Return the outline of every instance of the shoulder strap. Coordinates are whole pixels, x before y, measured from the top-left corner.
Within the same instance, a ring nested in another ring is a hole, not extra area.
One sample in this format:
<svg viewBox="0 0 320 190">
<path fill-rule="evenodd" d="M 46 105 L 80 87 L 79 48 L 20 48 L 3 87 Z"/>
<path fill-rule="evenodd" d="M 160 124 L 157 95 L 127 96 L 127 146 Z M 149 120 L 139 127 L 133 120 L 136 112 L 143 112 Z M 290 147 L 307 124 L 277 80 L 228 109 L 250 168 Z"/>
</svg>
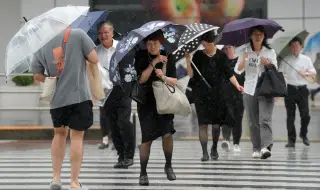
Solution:
<svg viewBox="0 0 320 190">
<path fill-rule="evenodd" d="M 64 41 L 62 42 L 67 43 L 68 39 L 71 29 L 72 28 L 68 28 L 64 37 Z"/>
</svg>

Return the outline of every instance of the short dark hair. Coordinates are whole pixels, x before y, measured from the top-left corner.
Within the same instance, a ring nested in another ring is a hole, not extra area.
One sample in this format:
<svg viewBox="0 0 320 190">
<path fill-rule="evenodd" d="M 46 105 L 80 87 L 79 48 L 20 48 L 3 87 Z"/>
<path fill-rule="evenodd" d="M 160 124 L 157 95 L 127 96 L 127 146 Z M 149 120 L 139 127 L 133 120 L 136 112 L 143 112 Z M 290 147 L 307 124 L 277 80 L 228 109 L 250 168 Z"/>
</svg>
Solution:
<svg viewBox="0 0 320 190">
<path fill-rule="evenodd" d="M 297 42 L 302 46 L 303 45 L 302 40 L 298 37 L 294 37 L 289 43 L 289 47 L 290 45 L 291 47 L 292 43 Z"/>
<path fill-rule="evenodd" d="M 218 35 L 213 31 L 209 31 L 200 36 L 200 41 L 204 41 L 210 43 L 216 42 L 215 41 Z"/>
<path fill-rule="evenodd" d="M 110 21 L 102 21 L 98 24 L 97 29 L 98 32 L 101 28 L 102 27 L 105 25 L 107 25 L 111 26 L 112 30 L 114 30 L 114 26 L 112 22 Z"/>
<path fill-rule="evenodd" d="M 147 41 L 152 41 L 150 40 L 154 41 L 158 41 L 157 40 L 162 44 L 164 43 L 164 36 L 162 30 L 158 30 L 154 32 L 145 38 L 144 40 L 145 44 Z"/>
</svg>

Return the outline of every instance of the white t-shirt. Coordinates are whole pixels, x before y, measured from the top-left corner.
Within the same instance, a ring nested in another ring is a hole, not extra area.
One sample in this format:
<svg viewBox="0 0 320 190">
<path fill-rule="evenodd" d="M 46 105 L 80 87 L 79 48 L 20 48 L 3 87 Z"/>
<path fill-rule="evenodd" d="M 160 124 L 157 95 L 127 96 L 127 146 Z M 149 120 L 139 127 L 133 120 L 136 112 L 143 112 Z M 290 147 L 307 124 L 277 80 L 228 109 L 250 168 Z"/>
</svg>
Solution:
<svg viewBox="0 0 320 190">
<path fill-rule="evenodd" d="M 234 71 L 238 74 L 245 72 L 244 93 L 254 96 L 256 90 L 256 86 L 258 81 L 258 79 L 265 70 L 264 66 L 260 61 L 260 57 L 264 57 L 270 60 L 273 65 L 277 68 L 277 56 L 274 50 L 275 49 L 269 49 L 263 46 L 258 56 L 254 51 L 252 51 L 250 44 L 246 44 L 248 45 L 240 51 L 238 61 L 234 69 Z M 244 54 L 247 49 L 248 51 L 248 58 L 245 62 L 245 68 L 240 71 L 238 71 L 238 67 L 243 58 L 243 54 Z"/>
<path fill-rule="evenodd" d="M 314 73 L 316 73 L 316 71 L 312 63 L 310 58 L 305 55 L 301 54 L 298 56 L 290 55 L 284 58 L 285 61 L 281 61 L 280 68 L 279 66 L 279 71 L 283 73 L 286 80 L 287 84 L 298 86 L 303 85 L 307 85 L 308 81 L 297 72 L 298 71 Z M 289 63 L 292 67 L 288 66 Z"/>
</svg>

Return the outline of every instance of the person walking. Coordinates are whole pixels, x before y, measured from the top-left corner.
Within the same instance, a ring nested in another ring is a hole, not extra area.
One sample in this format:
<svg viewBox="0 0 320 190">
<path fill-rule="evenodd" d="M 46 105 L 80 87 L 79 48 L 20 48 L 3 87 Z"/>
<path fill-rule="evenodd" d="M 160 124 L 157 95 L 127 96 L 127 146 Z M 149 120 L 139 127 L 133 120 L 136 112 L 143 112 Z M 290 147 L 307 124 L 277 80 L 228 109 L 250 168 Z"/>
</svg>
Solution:
<svg viewBox="0 0 320 190">
<path fill-rule="evenodd" d="M 296 109 L 297 104 L 300 114 L 301 120 L 300 137 L 305 145 L 308 146 L 310 145 L 310 141 L 307 137 L 308 130 L 308 126 L 311 118 L 309 111 L 309 91 L 307 87 L 308 81 L 303 77 L 311 76 L 316 77 L 316 71 L 314 67 L 310 58 L 305 55 L 301 54 L 302 46 L 302 42 L 300 38 L 296 37 L 291 40 L 289 44 L 290 48 L 292 54 L 285 57 L 280 66 L 279 71 L 283 73 L 285 77 L 287 85 L 288 95 L 284 98 L 287 115 L 287 119 L 288 143 L 285 147 L 295 147 L 296 137 L 295 121 Z"/>
<path fill-rule="evenodd" d="M 96 47 L 97 54 L 101 63 L 104 68 L 109 68 L 110 62 L 110 60 L 113 54 L 118 43 L 118 41 L 113 39 L 114 34 L 113 33 L 113 25 L 111 22 L 107 21 L 102 21 L 98 26 L 98 38 L 101 44 Z M 110 126 L 108 119 L 107 113 L 106 110 L 108 109 L 106 103 L 104 106 L 100 106 L 100 124 L 102 136 L 102 142 L 99 146 L 99 149 L 104 149 L 109 147 L 109 145 L 112 145 L 112 142 Z M 112 83 L 109 78 L 106 80 L 110 81 L 110 85 L 112 85 Z M 111 149 L 115 149 L 114 144 Z"/>
<path fill-rule="evenodd" d="M 245 72 L 244 92 L 243 97 L 244 107 L 247 113 L 250 131 L 251 140 L 253 147 L 253 151 L 252 158 L 257 158 L 266 159 L 270 157 L 273 144 L 272 125 L 272 116 L 274 104 L 274 98 L 270 97 L 258 97 L 256 94 L 256 88 L 258 80 L 261 75 L 265 70 L 265 67 L 272 67 L 277 68 L 277 56 L 274 50 L 267 43 L 266 33 L 263 26 L 256 26 L 251 28 L 249 33 L 250 43 L 245 45 L 244 52 L 239 56 L 238 61 L 234 69 L 235 72 L 239 74 Z"/>
<path fill-rule="evenodd" d="M 133 123 L 130 121 L 132 108 L 132 100 L 129 95 L 126 91 L 123 86 L 119 85 L 114 85 L 112 91 L 106 101 L 102 109 L 104 115 L 103 120 L 105 123 L 104 125 L 111 129 L 111 137 L 116 150 L 118 155 L 118 160 L 114 167 L 115 168 L 128 168 L 134 164 L 133 160 L 135 151 L 135 131 Z M 114 25 L 110 22 L 105 22 L 100 24 L 99 38 L 102 42 L 102 45 L 98 47 L 97 51 L 99 56 L 103 57 L 105 67 L 109 68 L 110 59 L 115 50 L 116 45 L 118 42 L 113 39 L 114 33 Z"/>
<path fill-rule="evenodd" d="M 158 114 L 157 110 L 156 101 L 154 94 L 152 85 L 153 81 L 162 80 L 173 86 L 177 83 L 175 63 L 171 62 L 170 58 L 166 57 L 166 51 L 160 50 L 161 44 L 164 40 L 163 32 L 160 30 L 151 34 L 144 40 L 147 49 L 138 51 L 135 56 L 135 68 L 139 77 L 139 83 L 142 85 L 146 95 L 145 104 L 137 103 L 137 108 L 140 124 L 142 136 L 140 151 L 140 171 L 139 184 L 144 186 L 149 185 L 149 181 L 147 173 L 147 166 L 149 159 L 151 146 L 153 141 L 160 137 L 162 138 L 162 142 L 163 150 L 166 162 L 165 163 L 164 170 L 169 181 L 176 180 L 176 176 L 173 170 L 172 165 L 173 141 L 172 135 L 176 132 L 174 128 L 174 114 Z M 165 67 L 166 73 L 161 70 Z"/>
<path fill-rule="evenodd" d="M 44 82 L 47 77 L 52 77 L 57 76 L 58 80 L 53 98 L 51 102 L 50 111 L 54 129 L 54 135 L 51 147 L 52 156 L 53 178 L 50 184 L 50 190 L 62 190 L 61 177 L 61 170 L 63 161 L 65 156 L 66 146 L 66 139 L 70 128 L 70 138 L 71 142 L 70 151 L 71 178 L 70 189 L 77 190 L 88 190 L 79 183 L 79 177 L 83 156 L 83 139 L 84 133 L 93 125 L 93 107 L 92 98 L 87 75 L 86 66 L 86 60 L 91 64 L 98 64 L 99 60 L 95 50 L 95 45 L 88 35 L 82 29 L 67 29 L 62 32 L 37 52 L 34 55 L 30 70 L 34 75 L 36 81 Z M 61 61 L 61 53 L 63 50 L 64 59 Z M 49 74 L 45 75 L 45 71 Z"/>
<path fill-rule="evenodd" d="M 233 76 L 233 72 L 229 66 L 226 54 L 222 51 L 216 48 L 215 43 L 214 43 L 217 36 L 213 30 L 204 34 L 200 37 L 204 50 L 198 50 L 193 54 L 192 60 L 195 66 L 191 65 L 190 54 L 186 55 L 187 65 L 187 70 L 188 74 L 192 79 L 194 83 L 192 87 L 192 91 L 195 98 L 195 105 L 198 119 L 199 131 L 199 138 L 203 154 L 201 161 L 209 161 L 209 156 L 207 148 L 208 140 L 208 125 L 212 125 L 212 139 L 213 143 L 210 154 L 211 158 L 215 160 L 219 158 L 219 155 L 217 150 L 217 146 L 220 134 L 220 128 L 223 123 L 225 117 L 226 111 L 222 96 L 221 89 L 223 80 L 226 78 L 231 82 L 238 91 L 243 91 L 243 87 L 238 84 L 237 79 Z M 196 66 L 200 72 L 210 85 L 210 89 L 203 81 L 198 72 L 194 71 Z"/>
<path fill-rule="evenodd" d="M 226 151 L 230 151 L 230 138 L 232 132 L 233 138 L 233 152 L 242 152 L 239 145 L 242 133 L 242 122 L 244 110 L 242 93 L 236 90 L 231 82 L 227 79 L 225 79 L 222 87 L 223 92 L 227 110 L 226 117 L 226 124 L 222 128 L 222 134 L 224 139 L 221 144 L 222 148 Z M 222 49 L 226 54 L 228 58 L 228 63 L 232 70 L 233 73 L 235 65 L 239 59 L 235 54 L 235 47 L 230 45 L 225 45 Z M 244 72 L 240 75 L 234 72 L 234 75 L 241 86 L 245 85 L 244 84 Z"/>
</svg>

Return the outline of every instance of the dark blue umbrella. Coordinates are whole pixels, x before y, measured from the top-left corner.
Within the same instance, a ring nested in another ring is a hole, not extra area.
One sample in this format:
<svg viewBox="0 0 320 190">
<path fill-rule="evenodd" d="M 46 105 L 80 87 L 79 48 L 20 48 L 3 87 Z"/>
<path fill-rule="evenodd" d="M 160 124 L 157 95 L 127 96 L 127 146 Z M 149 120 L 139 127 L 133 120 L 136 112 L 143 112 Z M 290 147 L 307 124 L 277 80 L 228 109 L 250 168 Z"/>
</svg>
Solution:
<svg viewBox="0 0 320 190">
<path fill-rule="evenodd" d="M 232 45 L 238 47 L 249 42 L 249 32 L 250 28 L 261 25 L 265 28 L 266 34 L 266 38 L 272 38 L 276 32 L 280 31 L 278 30 L 284 31 L 283 27 L 281 26 L 276 22 L 272 20 L 267 19 L 251 18 L 246 18 L 242 19 L 238 19 L 230 22 L 225 25 L 222 31 L 220 37 L 220 41 L 219 39 L 218 44 L 225 45 Z"/>
<path fill-rule="evenodd" d="M 144 48 L 144 44 L 140 42 L 144 39 L 151 34 L 159 30 L 163 31 L 165 39 L 164 47 L 168 52 L 172 51 L 178 47 L 179 38 L 183 33 L 185 31 L 186 27 L 182 25 L 178 25 L 168 21 L 152 21 L 143 25 L 139 28 L 130 31 L 128 35 L 118 42 L 115 52 L 112 57 L 110 62 L 109 75 L 111 80 L 114 84 L 118 84 L 123 80 L 119 77 L 123 75 L 127 76 L 131 75 L 133 77 L 127 77 L 122 81 L 129 82 L 135 80 L 133 67 L 133 63 L 134 59 L 133 58 L 136 51 Z M 119 74 L 125 72 L 128 74 Z M 127 57 L 124 61 L 124 57 Z"/>
<path fill-rule="evenodd" d="M 107 21 L 108 15 L 109 17 L 109 12 L 107 11 L 96 11 L 92 12 L 89 12 L 88 11 L 87 16 L 82 16 L 70 25 L 71 28 L 79 28 L 83 30 L 89 35 L 91 39 L 95 42 L 98 40 L 98 26 L 100 22 Z M 115 32 L 115 35 L 116 37 L 120 35 L 119 33 Z"/>
</svg>

